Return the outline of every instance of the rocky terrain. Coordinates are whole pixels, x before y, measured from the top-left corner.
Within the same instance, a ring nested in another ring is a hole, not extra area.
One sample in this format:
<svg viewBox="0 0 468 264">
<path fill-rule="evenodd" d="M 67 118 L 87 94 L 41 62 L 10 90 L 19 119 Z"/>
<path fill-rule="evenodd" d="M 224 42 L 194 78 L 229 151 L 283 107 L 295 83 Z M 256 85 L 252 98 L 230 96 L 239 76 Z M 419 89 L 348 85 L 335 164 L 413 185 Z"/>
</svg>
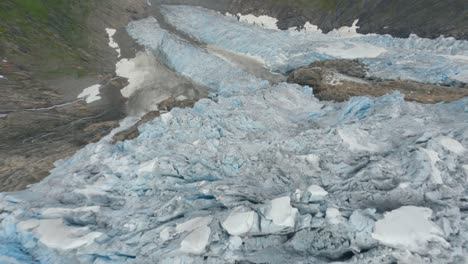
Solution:
<svg viewBox="0 0 468 264">
<path fill-rule="evenodd" d="M 253 14 L 258 16 L 265 15 L 279 19 L 278 27 L 282 29 L 288 29 L 292 27 L 301 27 L 307 22 L 317 26 L 325 32 L 345 26 L 350 26 L 359 18 L 358 32 L 364 34 L 368 33 L 389 34 L 399 37 L 407 37 L 411 34 L 416 34 L 421 37 L 430 38 L 437 38 L 441 36 L 452 37 L 459 39 L 468 39 L 468 13 L 465 0 L 438 1 L 434 0 L 394 0 L 390 1 L 382 0 L 367 1 L 363 0 L 301 0 L 297 1 L 279 0 L 222 0 L 218 1 L 194 0 L 158 0 L 158 2 L 169 4 L 194 4 L 234 14 L 240 13 L 244 15 Z"/>
<path fill-rule="evenodd" d="M 356 60 L 331 60 L 327 61 L 314 62 L 307 67 L 301 68 L 294 71 L 290 74 L 287 81 L 293 83 L 310 86 L 314 88 L 314 95 L 321 100 L 342 101 L 348 101 L 351 97 L 368 95 L 377 97 L 398 91 L 405 95 L 405 100 L 429 104 L 444 102 L 450 102 L 462 99 L 468 96 L 468 87 L 450 87 L 411 81 L 380 80 L 373 78 L 367 78 L 366 66 Z"/>
<path fill-rule="evenodd" d="M 47 0 L 35 1 L 7 1 L 0 2 L 0 74 L 5 78 L 0 78 L 1 93 L 0 102 L 0 191 L 18 190 L 47 176 L 55 161 L 70 155 L 88 143 L 97 141 L 118 125 L 118 120 L 125 116 L 125 101 L 118 91 L 128 83 L 124 78 L 115 78 L 115 65 L 118 56 L 108 45 L 108 37 L 104 28 L 121 28 L 133 19 L 140 18 L 145 15 L 146 2 L 137 0 L 107 1 L 86 1 L 62 3 Z M 87 104 L 85 100 L 76 98 L 83 89 L 97 83 L 101 84 L 101 94 L 103 99 L 93 104 Z M 125 30 L 121 34 L 123 56 L 132 57 L 136 54 L 132 42 L 125 39 Z"/>
</svg>

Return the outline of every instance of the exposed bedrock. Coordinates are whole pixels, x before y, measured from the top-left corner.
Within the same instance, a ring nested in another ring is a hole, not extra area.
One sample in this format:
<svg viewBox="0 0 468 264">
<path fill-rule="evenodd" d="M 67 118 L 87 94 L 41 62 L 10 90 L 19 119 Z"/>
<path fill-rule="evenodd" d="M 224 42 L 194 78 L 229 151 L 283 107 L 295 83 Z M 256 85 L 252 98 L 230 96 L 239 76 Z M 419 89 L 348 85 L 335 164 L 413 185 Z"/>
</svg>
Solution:
<svg viewBox="0 0 468 264">
<path fill-rule="evenodd" d="M 465 84 L 459 84 L 465 87 L 449 87 L 410 81 L 405 81 L 383 80 L 366 77 L 366 66 L 357 60 L 333 60 L 327 61 L 315 62 L 306 67 L 300 68 L 289 74 L 288 82 L 303 85 L 307 85 L 313 88 L 315 96 L 322 100 L 346 101 L 355 96 L 364 96 L 368 95 L 377 97 L 397 91 L 405 95 L 405 100 L 423 103 L 428 103 L 449 102 L 458 100 L 468 96 L 468 90 Z"/>
<path fill-rule="evenodd" d="M 279 28 L 286 29 L 303 25 L 307 22 L 316 25 L 325 32 L 344 26 L 350 26 L 358 18 L 359 33 L 367 33 L 390 34 L 397 37 L 407 37 L 411 34 L 416 34 L 421 37 L 436 38 L 442 35 L 454 37 L 460 39 L 468 39 L 468 20 L 466 4 L 465 0 L 440 1 L 436 0 L 395 0 L 391 1 L 383 0 L 366 1 L 360 0 L 336 0 L 332 1 L 326 0 L 289 1 L 283 0 L 233 0 L 228 10 L 232 13 L 267 15 L 277 18 Z"/>
</svg>

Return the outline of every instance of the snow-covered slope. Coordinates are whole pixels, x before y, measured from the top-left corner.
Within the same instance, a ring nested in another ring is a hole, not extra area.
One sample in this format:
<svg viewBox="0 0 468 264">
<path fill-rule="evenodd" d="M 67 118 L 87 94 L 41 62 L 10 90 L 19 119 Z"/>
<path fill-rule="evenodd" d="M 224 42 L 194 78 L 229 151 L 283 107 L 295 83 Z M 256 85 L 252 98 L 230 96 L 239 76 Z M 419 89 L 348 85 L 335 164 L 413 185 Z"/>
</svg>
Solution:
<svg viewBox="0 0 468 264">
<path fill-rule="evenodd" d="M 0 194 L 0 263 L 254 263 L 422 263 L 428 260 L 438 263 L 462 263 L 467 260 L 468 222 L 468 173 L 468 99 L 447 104 L 427 105 L 405 102 L 399 92 L 378 98 L 356 97 L 345 103 L 320 102 L 314 97 L 312 88 L 283 83 L 273 85 L 237 67 L 232 63 L 161 28 L 155 19 L 150 18 L 129 24 L 128 32 L 143 45 L 165 60 L 172 69 L 219 92 L 198 102 L 193 109 L 175 109 L 140 127 L 140 137 L 111 145 L 108 138 L 84 148 L 71 158 L 58 162 L 48 178 L 23 192 Z M 165 9 L 166 19 L 182 30 L 210 44 L 260 57 L 275 71 L 314 60 L 331 58 L 307 43 L 315 38 L 307 35 L 266 31 L 199 8 L 171 7 Z M 451 48 L 454 54 L 465 54 L 464 42 L 449 42 L 444 49 L 440 41 L 427 43 L 427 51 L 420 51 L 420 45 L 405 47 L 406 51 L 447 54 Z M 357 48 L 370 37 L 347 40 L 318 36 L 326 49 Z M 436 66 L 425 64 L 421 56 L 413 68 L 388 67 L 388 72 L 401 76 L 411 71 L 424 74 L 423 67 Z M 415 40 L 401 40 L 375 36 L 397 44 L 384 44 L 369 40 L 369 45 L 390 50 L 395 46 L 405 46 L 404 42 L 415 44 Z M 399 60 L 395 53 L 388 52 L 376 58 L 382 61 Z M 466 64 L 457 65 L 447 58 L 451 65 L 446 71 L 465 68 Z M 418 221 L 410 225 L 403 221 L 393 221 L 399 218 Z"/>
</svg>

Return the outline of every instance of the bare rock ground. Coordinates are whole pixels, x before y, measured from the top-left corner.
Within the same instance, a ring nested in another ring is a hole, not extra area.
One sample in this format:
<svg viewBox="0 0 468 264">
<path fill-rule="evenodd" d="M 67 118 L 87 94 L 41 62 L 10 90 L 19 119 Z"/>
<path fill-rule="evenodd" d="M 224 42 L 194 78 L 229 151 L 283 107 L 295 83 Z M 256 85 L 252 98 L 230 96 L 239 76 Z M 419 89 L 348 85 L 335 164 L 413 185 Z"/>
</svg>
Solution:
<svg viewBox="0 0 468 264">
<path fill-rule="evenodd" d="M 468 96 L 468 89 L 463 87 L 450 87 L 421 83 L 410 81 L 399 81 L 379 80 L 367 78 L 365 66 L 357 60 L 332 60 L 313 63 L 307 67 L 300 68 L 292 72 L 288 78 L 288 82 L 306 85 L 313 87 L 315 96 L 321 100 L 338 101 L 345 101 L 354 96 L 365 96 L 367 95 L 376 97 L 397 91 L 405 95 L 405 100 L 429 104 L 434 103 L 455 101 Z"/>
<path fill-rule="evenodd" d="M 41 19 L 26 21 L 39 31 L 50 33 L 51 43 L 38 43 L 32 46 L 15 37 L 16 31 L 21 31 L 19 35 L 29 33 L 32 40 L 36 37 L 27 27 L 17 29 L 14 19 L 4 20 L 0 24 L 5 31 L 0 39 L 0 74 L 6 78 L 0 78 L 0 167 L 0 192 L 21 190 L 47 176 L 55 161 L 71 155 L 86 144 L 97 141 L 118 125 L 119 120 L 125 116 L 125 99 L 120 95 L 120 90 L 127 85 L 127 79 L 115 77 L 115 65 L 118 59 L 116 51 L 108 46 L 108 38 L 105 29 L 110 28 L 118 29 L 116 36 L 121 47 L 123 57 L 132 57 L 138 48 L 123 29 L 129 21 L 147 16 L 147 4 L 145 0 L 106 0 L 102 1 L 84 1 L 79 4 L 90 2 L 86 13 L 81 14 L 80 30 L 86 36 L 81 46 L 77 47 L 59 33 L 41 23 Z M 77 95 L 85 88 L 97 84 L 101 84 L 100 92 L 101 100 L 88 104 L 83 100 L 77 99 Z M 5 11 L 14 10 L 14 3 L 8 0 L 2 3 Z M 44 59 L 44 53 L 50 53 L 50 59 Z M 13 17 L 9 12 L 4 16 Z M 56 18 L 48 17 L 49 22 Z M 50 11 L 50 16 L 56 16 Z"/>
</svg>

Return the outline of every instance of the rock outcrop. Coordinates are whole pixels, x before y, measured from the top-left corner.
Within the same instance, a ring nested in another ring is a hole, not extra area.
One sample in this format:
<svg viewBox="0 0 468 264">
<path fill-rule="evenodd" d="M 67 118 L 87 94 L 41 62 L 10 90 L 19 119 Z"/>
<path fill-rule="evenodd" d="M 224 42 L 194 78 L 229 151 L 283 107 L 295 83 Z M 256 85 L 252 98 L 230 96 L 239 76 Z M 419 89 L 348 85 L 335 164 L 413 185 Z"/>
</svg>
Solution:
<svg viewBox="0 0 468 264">
<path fill-rule="evenodd" d="M 301 27 L 307 22 L 316 25 L 325 32 L 345 26 L 351 26 L 355 20 L 359 18 L 359 33 L 369 33 L 388 34 L 398 37 L 407 37 L 411 34 L 416 34 L 421 37 L 430 38 L 436 38 L 442 35 L 463 39 L 468 39 L 468 21 L 466 1 L 462 0 L 448 1 L 426 0 L 395 0 L 391 1 L 381 0 L 366 1 L 358 0 L 336 0 L 332 1 L 324 0 L 292 1 L 282 0 L 278 1 L 264 0 L 233 0 L 228 8 L 231 13 L 266 15 L 279 19 L 278 26 L 282 29 L 287 29 L 291 27 Z"/>
<path fill-rule="evenodd" d="M 450 87 L 407 81 L 382 80 L 366 78 L 366 70 L 365 65 L 356 60 L 333 60 L 312 63 L 311 65 L 296 70 L 291 73 L 288 78 L 288 82 L 303 85 L 308 85 L 314 89 L 314 95 L 321 100 L 340 101 L 346 101 L 355 96 L 364 96 L 368 95 L 376 97 L 398 91 L 405 95 L 405 100 L 423 103 L 428 103 L 449 102 L 461 99 L 468 96 L 468 89 L 465 87 Z"/>
</svg>

